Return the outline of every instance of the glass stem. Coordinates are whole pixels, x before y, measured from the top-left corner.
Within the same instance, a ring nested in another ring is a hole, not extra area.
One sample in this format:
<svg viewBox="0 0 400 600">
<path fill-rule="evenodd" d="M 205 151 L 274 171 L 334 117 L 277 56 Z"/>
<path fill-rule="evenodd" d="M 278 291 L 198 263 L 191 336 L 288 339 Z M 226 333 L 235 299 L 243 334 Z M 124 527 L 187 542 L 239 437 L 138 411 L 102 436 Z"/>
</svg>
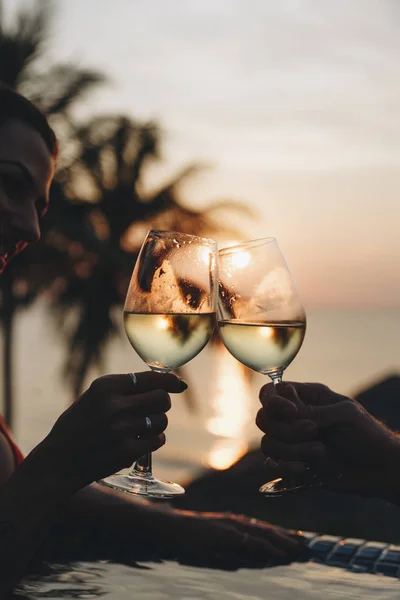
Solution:
<svg viewBox="0 0 400 600">
<path fill-rule="evenodd" d="M 133 467 L 131 474 L 133 476 L 141 476 L 149 478 L 152 478 L 152 454 L 150 453 L 139 458 Z M 163 373 L 171 371 L 170 370 L 154 368 L 155 367 L 150 367 L 152 371 Z"/>
<path fill-rule="evenodd" d="M 138 459 L 133 468 L 131 475 L 135 476 L 139 475 L 143 476 L 146 475 L 152 477 L 152 455 L 153 454 L 149 453 Z"/>
<path fill-rule="evenodd" d="M 271 374 L 270 377 L 274 386 L 275 386 L 282 382 L 283 372 L 276 372 L 278 373 Z"/>
</svg>

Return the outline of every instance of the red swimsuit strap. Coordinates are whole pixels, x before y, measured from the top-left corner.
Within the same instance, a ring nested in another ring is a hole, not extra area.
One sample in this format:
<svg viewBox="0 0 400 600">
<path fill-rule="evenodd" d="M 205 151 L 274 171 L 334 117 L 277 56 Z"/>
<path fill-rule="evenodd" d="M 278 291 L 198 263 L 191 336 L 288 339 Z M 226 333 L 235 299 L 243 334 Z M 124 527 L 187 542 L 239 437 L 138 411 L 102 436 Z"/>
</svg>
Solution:
<svg viewBox="0 0 400 600">
<path fill-rule="evenodd" d="M 17 467 L 21 463 L 24 458 L 23 454 L 18 447 L 13 439 L 11 434 L 2 416 L 0 414 L 0 430 L 5 436 L 9 442 L 13 452 Z"/>
</svg>

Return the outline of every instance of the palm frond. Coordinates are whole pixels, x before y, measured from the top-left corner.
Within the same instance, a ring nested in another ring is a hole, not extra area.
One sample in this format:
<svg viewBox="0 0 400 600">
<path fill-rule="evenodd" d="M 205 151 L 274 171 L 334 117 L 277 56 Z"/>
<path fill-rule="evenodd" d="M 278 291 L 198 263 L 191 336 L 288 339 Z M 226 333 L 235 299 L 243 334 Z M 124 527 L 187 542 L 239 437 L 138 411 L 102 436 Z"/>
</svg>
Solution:
<svg viewBox="0 0 400 600">
<path fill-rule="evenodd" d="M 115 287 L 113 283 L 113 274 L 107 265 L 97 263 L 91 273 L 75 267 L 75 273 L 71 275 L 66 287 L 51 305 L 59 324 L 68 323 L 63 333 L 67 336 L 68 356 L 64 369 L 64 375 L 69 379 L 76 394 L 80 393 L 82 384 L 88 369 L 99 361 L 105 344 L 117 331 L 117 327 L 112 317 L 112 309 L 121 300 L 115 292 Z M 66 317 L 72 312 L 76 318 L 73 327 L 68 327 L 69 321 Z M 104 286 L 105 281 L 109 282 L 109 286 Z M 81 267 L 85 265 L 82 261 Z"/>
<path fill-rule="evenodd" d="M 207 207 L 207 212 L 208 216 L 212 216 L 219 211 L 223 211 L 228 210 L 231 214 L 233 210 L 234 211 L 252 218 L 256 217 L 254 211 L 251 207 L 240 202 L 229 200 L 223 200 L 215 202 Z"/>
<path fill-rule="evenodd" d="M 44 50 L 45 43 L 48 35 L 50 22 L 52 14 L 48 3 L 38 0 L 32 9 L 25 8 L 21 9 L 17 15 L 14 25 L 7 29 L 0 22 L 0 80 L 15 88 L 20 84 L 27 75 L 29 68 L 33 62 L 40 57 Z"/>
<path fill-rule="evenodd" d="M 103 74 L 97 71 L 88 69 L 83 69 L 73 64 L 68 63 L 66 64 L 57 64 L 45 72 L 39 71 L 33 73 L 29 81 L 25 83 L 24 91 L 30 98 L 35 103 L 50 117 L 60 114 L 66 114 L 75 103 L 82 100 L 87 94 L 104 83 L 107 79 Z"/>
</svg>

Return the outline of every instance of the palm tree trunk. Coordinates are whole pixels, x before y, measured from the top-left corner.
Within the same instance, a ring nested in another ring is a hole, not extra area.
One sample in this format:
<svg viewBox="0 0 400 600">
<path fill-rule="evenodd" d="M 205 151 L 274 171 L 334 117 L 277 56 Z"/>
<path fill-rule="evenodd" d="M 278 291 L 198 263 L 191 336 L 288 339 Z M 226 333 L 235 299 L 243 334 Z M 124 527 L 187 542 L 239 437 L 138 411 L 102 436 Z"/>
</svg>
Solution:
<svg viewBox="0 0 400 600">
<path fill-rule="evenodd" d="M 7 279 L 2 287 L 3 296 L 2 309 L 3 348 L 3 375 L 4 379 L 3 384 L 4 412 L 4 416 L 7 424 L 12 428 L 14 402 L 13 385 L 13 335 L 15 308 L 11 288 Z"/>
</svg>

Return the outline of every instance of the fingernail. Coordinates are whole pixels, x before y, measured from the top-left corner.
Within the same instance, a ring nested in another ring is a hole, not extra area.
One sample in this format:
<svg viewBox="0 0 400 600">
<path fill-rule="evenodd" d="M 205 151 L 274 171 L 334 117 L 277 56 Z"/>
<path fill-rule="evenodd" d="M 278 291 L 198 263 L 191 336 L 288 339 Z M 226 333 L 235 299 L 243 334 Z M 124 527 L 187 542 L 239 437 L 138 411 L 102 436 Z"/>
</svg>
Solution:
<svg viewBox="0 0 400 600">
<path fill-rule="evenodd" d="M 284 392 L 288 393 L 297 398 L 297 392 L 295 388 L 292 384 L 286 384 L 284 387 Z"/>
<path fill-rule="evenodd" d="M 184 391 L 187 389 L 188 389 L 188 384 L 182 379 L 180 379 L 179 386 L 179 390 L 183 392 Z"/>
</svg>

